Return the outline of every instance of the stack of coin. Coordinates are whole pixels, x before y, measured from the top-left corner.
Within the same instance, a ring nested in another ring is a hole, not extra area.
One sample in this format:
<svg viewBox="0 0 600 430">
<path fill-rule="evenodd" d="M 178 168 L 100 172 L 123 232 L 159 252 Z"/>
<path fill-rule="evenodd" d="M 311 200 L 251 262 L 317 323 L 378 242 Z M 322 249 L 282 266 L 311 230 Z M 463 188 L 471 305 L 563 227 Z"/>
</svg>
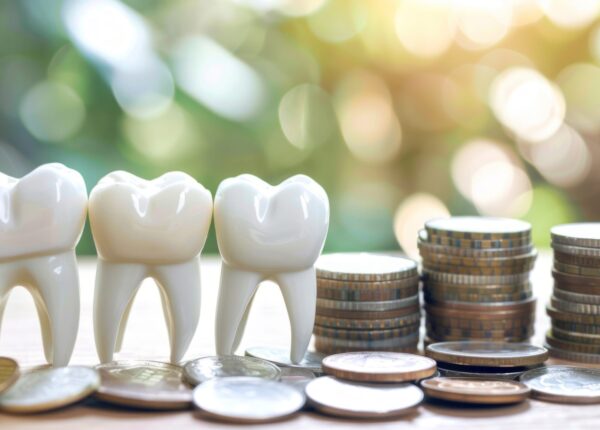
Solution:
<svg viewBox="0 0 600 430">
<path fill-rule="evenodd" d="M 555 226 L 551 229 L 552 245 L 554 252 L 554 284 L 553 295 L 547 308 L 547 312 L 551 319 L 552 327 L 546 337 L 547 346 L 552 356 L 557 358 L 587 363 L 600 363 L 600 223 L 579 223 Z"/>
<path fill-rule="evenodd" d="M 537 254 L 531 242 L 531 225 L 526 222 L 511 219 L 482 217 L 452 217 L 428 221 L 419 233 L 418 245 L 422 259 L 423 279 L 423 289 L 425 301 L 427 343 L 443 341 L 474 340 L 484 340 L 508 342 L 521 342 L 531 338 L 534 328 L 535 304 L 529 279 Z"/>
<path fill-rule="evenodd" d="M 314 332 L 316 350 L 326 354 L 353 351 L 376 350 L 383 351 L 415 351 L 419 340 L 420 311 L 418 291 L 419 279 L 417 265 L 413 260 L 381 254 L 355 253 L 324 254 L 317 262 L 317 306 Z"/>
</svg>

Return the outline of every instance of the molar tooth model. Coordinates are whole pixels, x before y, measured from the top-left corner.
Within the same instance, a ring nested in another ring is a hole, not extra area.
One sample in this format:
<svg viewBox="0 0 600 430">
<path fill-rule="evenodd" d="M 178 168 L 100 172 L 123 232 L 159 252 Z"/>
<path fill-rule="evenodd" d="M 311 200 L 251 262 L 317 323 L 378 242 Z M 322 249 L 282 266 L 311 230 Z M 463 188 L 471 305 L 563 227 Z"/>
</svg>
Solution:
<svg viewBox="0 0 600 430">
<path fill-rule="evenodd" d="M 252 299 L 260 282 L 269 278 L 279 284 L 287 308 L 292 332 L 290 359 L 298 364 L 304 356 L 310 340 L 314 323 L 316 303 L 316 275 L 314 264 L 322 251 L 329 224 L 329 204 L 327 195 L 321 186 L 307 176 L 299 175 L 290 178 L 274 187 L 254 176 L 246 174 L 224 180 L 220 185 L 215 196 L 215 224 L 219 249 L 223 260 L 215 328 L 217 354 L 232 354 L 240 344 Z"/>
<path fill-rule="evenodd" d="M 90 223 L 99 258 L 97 271 L 94 304 L 94 325 L 96 348 L 101 362 L 110 362 L 114 352 L 120 350 L 129 313 L 136 291 L 145 278 L 152 277 L 159 285 L 170 341 L 172 362 L 179 362 L 187 350 L 197 327 L 200 310 L 200 278 L 199 255 L 204 246 L 212 217 L 212 197 L 209 191 L 187 174 L 179 172 L 171 172 L 151 181 L 147 181 L 126 172 L 118 171 L 105 176 L 90 193 Z"/>
<path fill-rule="evenodd" d="M 80 239 L 86 219 L 87 195 L 84 181 L 79 173 L 57 162 L 40 166 L 19 180 L 0 173 L 0 324 L 11 287 L 18 285 L 26 287 L 33 296 L 40 321 L 45 356 L 47 361 L 56 367 L 66 366 L 71 358 L 78 330 L 80 313 L 79 280 L 75 252 L 75 247 Z"/>
</svg>

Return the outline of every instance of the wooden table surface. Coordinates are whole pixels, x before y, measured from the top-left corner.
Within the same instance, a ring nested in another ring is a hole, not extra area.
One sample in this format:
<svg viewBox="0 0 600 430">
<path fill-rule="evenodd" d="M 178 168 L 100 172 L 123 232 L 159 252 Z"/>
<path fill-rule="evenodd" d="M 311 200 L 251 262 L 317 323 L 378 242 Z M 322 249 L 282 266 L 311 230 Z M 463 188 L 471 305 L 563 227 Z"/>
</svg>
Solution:
<svg viewBox="0 0 600 430">
<path fill-rule="evenodd" d="M 444 429 L 496 429 L 508 430 L 540 428 L 549 429 L 600 428 L 600 405 L 564 405 L 530 400 L 515 406 L 489 408 L 477 408 L 425 403 L 412 415 L 399 419 L 383 421 L 344 420 L 321 415 L 314 411 L 303 412 L 288 420 L 263 426 L 274 429 L 337 428 L 359 427 Z M 165 429 L 222 428 L 231 426 L 204 420 L 198 412 L 152 412 L 114 409 L 89 399 L 82 404 L 54 412 L 30 416 L 0 415 L 0 429 L 110 429 Z M 152 281 L 146 280 L 139 291 L 132 309 L 122 351 L 116 359 L 146 359 L 167 360 L 169 349 L 158 292 Z M 33 302 L 23 288 L 15 288 L 9 300 L 0 336 L 0 355 L 12 356 L 25 366 L 43 363 L 42 346 L 38 323 Z M 274 284 L 264 283 L 257 293 L 239 353 L 243 353 L 245 347 L 256 345 L 289 346 L 289 327 L 284 304 L 278 289 Z M 186 358 L 214 354 L 214 318 L 219 275 L 219 258 L 207 257 L 202 260 L 202 308 L 199 326 Z M 80 263 L 81 285 L 81 317 L 79 333 L 71 364 L 94 365 L 97 361 L 93 340 L 92 319 L 92 306 L 95 265 L 95 259 L 81 258 Z M 541 253 L 532 278 L 538 302 L 535 343 L 540 344 L 549 322 L 543 308 L 551 292 L 552 286 L 550 273 L 551 259 L 549 253 Z"/>
</svg>

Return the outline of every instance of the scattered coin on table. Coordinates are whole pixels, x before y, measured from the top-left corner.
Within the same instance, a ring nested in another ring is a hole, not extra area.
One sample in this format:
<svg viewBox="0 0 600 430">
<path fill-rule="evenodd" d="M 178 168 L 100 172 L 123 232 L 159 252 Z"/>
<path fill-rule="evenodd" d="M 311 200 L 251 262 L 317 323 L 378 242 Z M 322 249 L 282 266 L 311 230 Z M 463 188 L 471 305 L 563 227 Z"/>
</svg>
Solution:
<svg viewBox="0 0 600 430">
<path fill-rule="evenodd" d="M 473 378 L 443 377 L 438 377 L 425 380 L 421 382 L 421 386 L 426 395 L 432 398 L 448 401 L 473 404 L 508 404 L 522 402 L 529 396 L 530 389 L 525 385 L 517 381 Z"/>
<path fill-rule="evenodd" d="M 289 350 L 285 348 L 267 347 L 257 346 L 259 347 L 251 347 L 246 349 L 245 354 L 247 356 L 256 358 L 268 361 L 278 366 L 282 367 L 303 368 L 318 373 L 322 373 L 321 364 L 322 360 L 325 356 L 319 352 L 307 351 L 302 361 L 298 365 L 290 361 L 289 354 Z"/>
<path fill-rule="evenodd" d="M 100 377 L 98 372 L 92 368 L 78 366 L 51 368 L 44 368 L 23 373 L 13 385 L 0 395 L 0 411 L 24 414 L 45 412 L 64 407 L 80 401 L 94 393 L 100 385 Z"/>
<path fill-rule="evenodd" d="M 489 342 L 483 341 L 457 341 L 453 342 L 441 342 L 428 345 L 425 352 L 427 356 L 442 362 L 460 365 L 497 367 L 510 367 L 531 366 L 543 363 L 548 358 L 548 353 L 547 349 L 529 344 L 521 343 Z"/>
<path fill-rule="evenodd" d="M 429 358 L 413 354 L 378 351 L 371 351 L 367 352 L 351 352 L 332 355 L 325 358 L 322 364 L 324 372 L 342 379 L 366 382 L 396 382 L 413 381 L 429 377 L 436 372 L 436 362 Z"/>
<path fill-rule="evenodd" d="M 161 410 L 169 410 L 186 409 L 191 406 L 192 390 L 182 379 L 183 372 L 181 367 L 173 364 L 151 361 L 117 361 L 96 366 L 102 378 L 102 383 L 95 396 L 97 398 L 105 402 L 117 405 L 144 409 Z"/>
<path fill-rule="evenodd" d="M 0 393 L 5 391 L 16 382 L 19 377 L 19 368 L 18 363 L 14 360 L 10 358 L 6 357 L 0 357 Z"/>
<path fill-rule="evenodd" d="M 254 377 L 228 377 L 208 380 L 199 385 L 194 389 L 193 396 L 194 405 L 202 411 L 206 416 L 216 420 L 235 423 L 254 423 L 276 421 L 292 415 L 304 406 L 306 399 L 304 394 L 298 389 L 287 384 L 272 380 Z"/>
<path fill-rule="evenodd" d="M 381 384 L 347 381 L 328 376 L 324 376 L 311 381 L 306 387 L 306 394 L 310 404 L 316 409 L 326 414 L 343 417 L 368 418 L 386 418 L 410 414 L 421 403 L 424 397 L 422 390 L 415 385 L 410 383 L 392 384 Z"/>
<path fill-rule="evenodd" d="M 216 378 L 231 377 L 255 377 L 274 380 L 279 380 L 281 371 L 278 366 L 268 361 L 259 358 L 244 356 L 229 355 L 227 356 L 207 356 L 192 360 L 186 363 L 183 370 L 185 379 L 192 385 L 197 385 L 209 380 Z"/>
<path fill-rule="evenodd" d="M 531 370 L 521 375 L 520 381 L 532 389 L 532 396 L 543 400 L 561 403 L 600 403 L 600 369 L 585 368 L 555 365 Z"/>
</svg>

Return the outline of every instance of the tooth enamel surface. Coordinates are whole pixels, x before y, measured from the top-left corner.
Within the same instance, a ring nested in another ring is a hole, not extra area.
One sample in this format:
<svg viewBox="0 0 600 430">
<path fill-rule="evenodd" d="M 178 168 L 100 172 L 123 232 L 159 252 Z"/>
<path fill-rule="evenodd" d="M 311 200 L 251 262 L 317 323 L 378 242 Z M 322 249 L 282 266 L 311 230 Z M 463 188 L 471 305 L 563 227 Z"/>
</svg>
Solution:
<svg viewBox="0 0 600 430">
<path fill-rule="evenodd" d="M 179 172 L 171 172 L 151 181 L 144 180 L 126 172 L 113 172 L 101 180 L 90 194 L 90 223 L 99 258 L 96 279 L 94 306 L 94 326 L 97 351 L 101 362 L 112 361 L 113 353 L 120 349 L 133 298 L 142 281 L 151 276 L 159 285 L 171 347 L 171 361 L 177 362 L 182 359 L 196 330 L 200 309 L 200 281 L 199 256 L 205 243 L 212 215 L 212 198 L 210 192 L 187 174 Z"/>
<path fill-rule="evenodd" d="M 221 183 L 215 197 L 215 225 L 219 249 L 223 260 L 216 321 L 216 345 L 218 354 L 232 354 L 237 347 L 241 339 L 252 299 L 258 285 L 262 280 L 271 279 L 279 284 L 289 315 L 292 334 L 292 341 L 290 358 L 296 363 L 300 362 L 304 355 L 310 339 L 314 322 L 316 301 L 316 277 L 314 264 L 322 250 L 329 223 L 329 205 L 327 195 L 321 186 L 307 176 L 297 175 L 274 187 L 251 175 L 243 175 L 227 179 Z"/>
<path fill-rule="evenodd" d="M 45 355 L 48 362 L 56 366 L 68 365 L 75 343 L 79 320 L 79 282 L 74 248 L 80 239 L 85 221 L 87 205 L 87 194 L 84 181 L 79 173 L 60 164 L 53 163 L 41 166 L 20 179 L 10 177 L 0 173 L 0 323 L 9 292 L 15 285 L 25 286 L 32 294 L 39 316 Z"/>
</svg>

